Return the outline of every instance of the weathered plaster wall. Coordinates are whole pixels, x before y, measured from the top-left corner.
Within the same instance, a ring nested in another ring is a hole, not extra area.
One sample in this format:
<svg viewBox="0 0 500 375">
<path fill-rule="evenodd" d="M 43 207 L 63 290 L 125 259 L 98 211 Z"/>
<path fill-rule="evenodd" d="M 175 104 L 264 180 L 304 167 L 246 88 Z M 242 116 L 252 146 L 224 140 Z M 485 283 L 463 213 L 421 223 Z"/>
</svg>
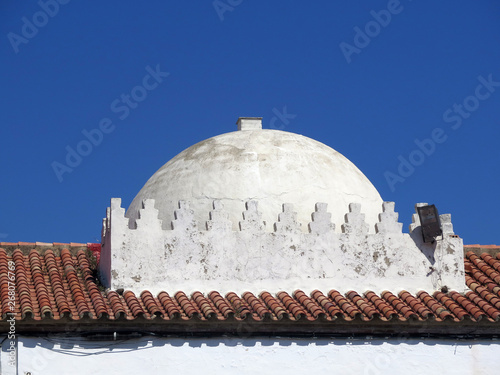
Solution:
<svg viewBox="0 0 500 375">
<path fill-rule="evenodd" d="M 32 373 L 30 375 L 125 374 L 328 374 L 384 375 L 416 374 L 493 375 L 498 374 L 498 356 L 500 345 L 497 341 L 483 340 L 395 339 L 324 339 L 214 338 L 210 339 L 156 338 L 150 337 L 121 341 L 89 341 L 79 338 L 38 338 L 20 337 L 17 367 L 10 367 L 6 362 L 6 353 L 3 349 L 0 361 L 0 372 L 5 375 Z"/>
<path fill-rule="evenodd" d="M 129 228 L 129 221 L 119 199 L 113 199 L 103 226 L 103 247 L 100 267 L 102 282 L 113 289 L 128 289 L 138 293 L 146 289 L 156 293 L 162 290 L 173 293 L 179 290 L 189 293 L 198 290 L 204 292 L 216 290 L 222 293 L 251 291 L 257 294 L 264 290 L 273 291 L 300 289 L 307 293 L 317 289 L 327 292 L 333 288 L 343 292 L 350 290 L 379 292 L 387 290 L 397 293 L 403 289 L 415 294 L 419 290 L 437 290 L 444 286 L 459 291 L 465 291 L 462 240 L 453 234 L 450 215 L 441 215 L 445 234 L 432 245 L 422 243 L 418 215 L 414 215 L 410 234 L 402 233 L 402 224 L 397 222 L 398 216 L 394 211 L 394 202 L 385 202 L 378 222 L 370 234 L 360 204 L 351 204 L 344 223 L 336 231 L 326 204 L 318 202 L 310 223 L 298 223 L 292 204 L 284 205 L 272 232 L 265 232 L 257 202 L 249 201 L 239 223 L 240 231 L 232 231 L 233 226 L 220 202 L 215 200 L 213 210 L 204 216 L 211 218 L 206 223 L 206 228 L 198 228 L 194 213 L 186 202 L 180 202 L 172 224 L 173 230 L 164 230 L 153 200 L 145 200 L 134 230 Z M 309 227 L 309 233 L 302 233 L 301 226 Z"/>
</svg>

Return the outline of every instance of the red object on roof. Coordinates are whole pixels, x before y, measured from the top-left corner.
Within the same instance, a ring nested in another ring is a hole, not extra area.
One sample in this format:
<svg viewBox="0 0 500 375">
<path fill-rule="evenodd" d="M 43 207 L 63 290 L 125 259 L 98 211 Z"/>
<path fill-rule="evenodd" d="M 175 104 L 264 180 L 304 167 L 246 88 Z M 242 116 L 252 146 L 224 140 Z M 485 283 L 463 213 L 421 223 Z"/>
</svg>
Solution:
<svg viewBox="0 0 500 375">
<path fill-rule="evenodd" d="M 94 269 L 96 259 L 82 249 L 71 252 L 67 249 L 56 251 L 50 249 L 42 251 L 31 250 L 28 254 L 18 249 L 10 252 L 0 248 L 0 325 L 6 325 L 12 304 L 9 298 L 9 280 L 15 276 L 15 314 L 18 331 L 46 331 L 60 326 L 67 330 L 73 321 L 88 329 L 118 329 L 110 323 L 117 322 L 122 329 L 129 327 L 150 331 L 158 330 L 176 332 L 225 332 L 224 323 L 233 330 L 242 320 L 250 324 L 248 330 L 278 333 L 300 332 L 333 334 L 358 331 L 368 333 L 390 332 L 391 327 L 401 325 L 410 331 L 414 328 L 415 332 L 476 333 L 500 333 L 500 252 L 495 256 L 485 253 L 478 255 L 472 251 L 467 252 L 465 260 L 466 284 L 471 290 L 464 294 L 453 291 L 421 291 L 415 295 L 404 291 L 395 296 L 392 292 L 353 291 L 343 294 L 333 289 L 325 293 L 315 291 L 309 295 L 301 291 L 262 292 L 259 296 L 248 292 L 240 295 L 230 292 L 224 296 L 216 291 L 208 293 L 194 292 L 189 296 L 180 291 L 172 295 L 161 291 L 157 296 L 146 290 L 138 296 L 130 291 L 105 291 L 100 287 Z M 88 244 L 88 249 L 94 254 L 100 254 L 100 244 Z"/>
<path fill-rule="evenodd" d="M 91 251 L 93 255 L 96 259 L 96 263 L 99 264 L 101 252 L 101 244 L 95 243 L 88 243 L 87 245 L 87 249 Z"/>
</svg>

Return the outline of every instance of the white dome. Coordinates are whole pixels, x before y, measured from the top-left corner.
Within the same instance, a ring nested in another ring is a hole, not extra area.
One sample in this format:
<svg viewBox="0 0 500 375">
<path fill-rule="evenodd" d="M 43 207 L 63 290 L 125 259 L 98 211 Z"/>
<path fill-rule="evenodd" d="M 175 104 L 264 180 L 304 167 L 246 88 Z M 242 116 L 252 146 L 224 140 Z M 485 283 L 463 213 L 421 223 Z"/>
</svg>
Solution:
<svg viewBox="0 0 500 375">
<path fill-rule="evenodd" d="M 350 203 L 360 203 L 371 233 L 382 209 L 382 200 L 376 189 L 358 168 L 341 154 L 324 144 L 304 136 L 284 131 L 261 129 L 260 122 L 256 127 L 254 117 L 253 122 L 248 119 L 246 125 L 242 121 L 241 130 L 216 136 L 193 145 L 176 156 L 160 168 L 147 182 L 134 199 L 125 216 L 137 220 L 144 199 L 155 199 L 155 206 L 159 211 L 159 218 L 163 220 L 163 227 L 170 229 L 179 200 L 189 201 L 199 227 L 204 229 L 214 200 L 221 200 L 236 231 L 247 200 L 256 200 L 267 230 L 271 232 L 284 203 L 292 203 L 304 231 L 306 231 L 317 202 L 325 202 L 339 233 Z"/>
</svg>

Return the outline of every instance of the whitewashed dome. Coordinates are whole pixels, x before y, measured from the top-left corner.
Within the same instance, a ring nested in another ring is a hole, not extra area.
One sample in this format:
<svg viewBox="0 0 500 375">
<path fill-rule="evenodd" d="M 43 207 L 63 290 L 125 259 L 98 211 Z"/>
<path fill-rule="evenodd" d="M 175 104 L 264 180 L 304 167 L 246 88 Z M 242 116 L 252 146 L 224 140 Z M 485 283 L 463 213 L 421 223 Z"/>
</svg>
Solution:
<svg viewBox="0 0 500 375">
<path fill-rule="evenodd" d="M 379 214 L 382 210 L 382 200 L 377 190 L 358 168 L 341 154 L 324 144 L 307 137 L 285 131 L 262 129 L 261 118 L 239 118 L 238 131 L 222 134 L 200 142 L 184 150 L 160 168 L 147 182 L 134 199 L 127 211 L 126 216 L 137 220 L 144 199 L 154 199 L 165 229 L 170 229 L 179 200 L 189 201 L 200 229 L 204 229 L 214 200 L 221 200 L 236 231 L 247 201 L 256 200 L 267 230 L 271 232 L 284 203 L 291 203 L 304 232 L 308 232 L 308 225 L 317 202 L 326 202 L 337 232 L 339 233 L 350 203 L 359 203 L 372 233 Z"/>
</svg>

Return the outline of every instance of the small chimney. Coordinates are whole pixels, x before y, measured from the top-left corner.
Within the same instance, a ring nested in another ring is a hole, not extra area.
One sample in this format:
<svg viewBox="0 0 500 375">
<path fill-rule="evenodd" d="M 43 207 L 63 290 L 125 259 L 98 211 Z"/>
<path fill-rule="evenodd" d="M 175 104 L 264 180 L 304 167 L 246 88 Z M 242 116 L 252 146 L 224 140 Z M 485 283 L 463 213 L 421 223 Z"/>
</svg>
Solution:
<svg viewBox="0 0 500 375">
<path fill-rule="evenodd" d="M 238 125 L 238 129 L 239 131 L 252 130 L 258 130 L 262 129 L 262 117 L 239 117 L 236 123 Z"/>
</svg>

